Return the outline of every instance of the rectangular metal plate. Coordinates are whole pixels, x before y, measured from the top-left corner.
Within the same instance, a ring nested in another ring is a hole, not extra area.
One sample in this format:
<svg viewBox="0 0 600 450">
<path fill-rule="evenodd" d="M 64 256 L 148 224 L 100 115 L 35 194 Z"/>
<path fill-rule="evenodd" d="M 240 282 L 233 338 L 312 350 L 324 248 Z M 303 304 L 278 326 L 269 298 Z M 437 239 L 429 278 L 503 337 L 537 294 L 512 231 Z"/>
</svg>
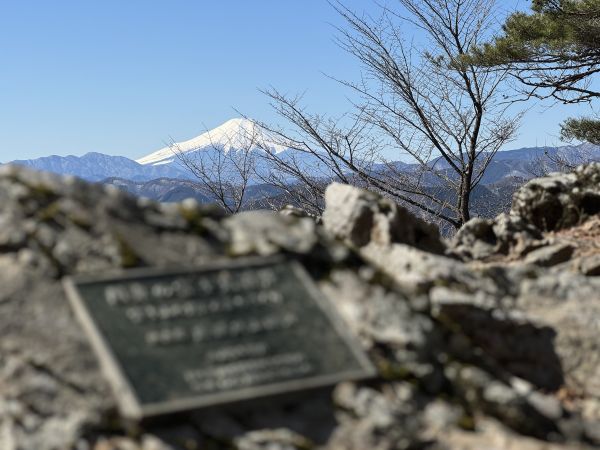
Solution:
<svg viewBox="0 0 600 450">
<path fill-rule="evenodd" d="M 217 264 L 198 269 L 168 272 L 150 269 L 134 270 L 117 277 L 88 277 L 66 278 L 64 284 L 75 311 L 90 339 L 105 374 L 113 386 L 122 414 L 132 420 L 335 384 L 340 381 L 360 379 L 374 375 L 374 368 L 346 327 L 300 264 L 292 260 L 263 258 Z"/>
</svg>

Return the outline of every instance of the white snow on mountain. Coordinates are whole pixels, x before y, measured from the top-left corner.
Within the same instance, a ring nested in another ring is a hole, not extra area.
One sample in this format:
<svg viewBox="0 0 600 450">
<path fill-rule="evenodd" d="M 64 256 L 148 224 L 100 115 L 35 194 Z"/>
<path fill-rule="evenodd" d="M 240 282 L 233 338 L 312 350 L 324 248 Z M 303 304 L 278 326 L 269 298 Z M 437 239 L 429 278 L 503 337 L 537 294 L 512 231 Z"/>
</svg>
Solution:
<svg viewBox="0 0 600 450">
<path fill-rule="evenodd" d="M 228 121 L 218 127 L 204 133 L 196 137 L 186 141 L 175 143 L 136 160 L 139 164 L 146 165 L 161 165 L 170 164 L 176 162 L 178 152 L 186 153 L 211 148 L 215 148 L 227 152 L 231 150 L 254 150 L 259 149 L 255 142 L 268 142 L 270 141 L 263 130 L 252 120 L 241 118 L 236 118 Z M 287 149 L 285 147 L 274 143 L 268 144 L 269 150 L 278 153 Z"/>
</svg>

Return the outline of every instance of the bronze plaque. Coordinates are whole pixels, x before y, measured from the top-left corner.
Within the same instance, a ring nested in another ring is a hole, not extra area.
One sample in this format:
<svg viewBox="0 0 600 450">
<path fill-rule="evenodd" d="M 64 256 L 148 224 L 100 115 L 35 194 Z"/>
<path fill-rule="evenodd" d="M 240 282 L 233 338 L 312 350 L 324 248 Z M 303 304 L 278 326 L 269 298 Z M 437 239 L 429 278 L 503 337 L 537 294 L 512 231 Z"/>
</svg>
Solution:
<svg viewBox="0 0 600 450">
<path fill-rule="evenodd" d="M 322 295 L 303 267 L 297 261 L 265 258 L 221 263 L 197 269 L 170 271 L 151 269 L 132 270 L 120 276 L 66 278 L 64 284 L 75 311 L 90 339 L 105 374 L 113 386 L 122 414 L 132 420 L 330 385 L 345 380 L 354 380 L 372 376 L 375 370 L 329 302 Z"/>
</svg>

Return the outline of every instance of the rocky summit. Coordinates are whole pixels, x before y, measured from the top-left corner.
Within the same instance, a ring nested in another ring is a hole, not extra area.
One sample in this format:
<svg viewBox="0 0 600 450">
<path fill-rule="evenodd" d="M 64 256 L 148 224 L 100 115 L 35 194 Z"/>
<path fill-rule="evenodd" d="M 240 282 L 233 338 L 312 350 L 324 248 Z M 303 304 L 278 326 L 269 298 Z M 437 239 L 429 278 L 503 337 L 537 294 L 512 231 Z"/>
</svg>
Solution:
<svg viewBox="0 0 600 450">
<path fill-rule="evenodd" d="M 466 224 L 450 242 L 441 239 L 436 229 L 386 198 L 350 186 L 333 184 L 326 191 L 326 211 L 321 219 L 262 211 L 249 212 L 227 217 L 218 210 L 189 201 L 178 204 L 159 204 L 129 196 L 115 188 L 8 166 L 0 168 L 0 450 L 152 450 L 235 449 L 250 450 L 339 449 L 578 449 L 600 447 L 600 163 L 530 181 L 515 194 L 512 211 L 493 220 L 475 219 Z M 125 422 L 117 413 L 116 402 L 60 285 L 63 276 L 113 272 L 135 267 L 165 267 L 196 266 L 219 259 L 281 254 L 301 262 L 365 349 L 379 374 L 366 382 L 346 382 L 284 402 L 264 402 L 255 408 L 200 411 L 164 423 L 136 424 Z"/>
</svg>

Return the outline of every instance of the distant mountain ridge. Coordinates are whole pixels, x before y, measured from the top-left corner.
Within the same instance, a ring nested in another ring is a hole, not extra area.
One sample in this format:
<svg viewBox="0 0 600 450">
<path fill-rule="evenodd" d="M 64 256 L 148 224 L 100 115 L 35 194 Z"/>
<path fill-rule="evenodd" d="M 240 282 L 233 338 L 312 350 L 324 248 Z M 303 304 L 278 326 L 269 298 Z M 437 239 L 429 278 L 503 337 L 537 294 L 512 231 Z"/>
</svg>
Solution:
<svg viewBox="0 0 600 450">
<path fill-rule="evenodd" d="M 500 182 L 505 179 L 517 178 L 528 179 L 540 176 L 534 172 L 539 169 L 540 159 L 544 159 L 549 166 L 550 171 L 559 169 L 553 166 L 552 161 L 565 160 L 574 163 L 579 159 L 600 161 L 600 146 L 585 143 L 576 146 L 570 145 L 558 147 L 528 147 L 517 149 L 500 151 L 495 154 L 486 170 L 481 182 L 486 185 Z M 440 157 L 430 163 L 438 169 L 450 169 L 449 164 Z"/>
<path fill-rule="evenodd" d="M 28 160 L 17 160 L 10 163 L 25 166 L 39 170 L 65 175 L 73 175 L 86 180 L 98 182 L 111 177 L 118 177 L 138 181 L 147 181 L 159 178 L 177 178 L 182 179 L 191 178 L 190 174 L 185 171 L 174 166 L 144 166 L 126 157 L 106 155 L 101 153 L 91 152 L 81 156 L 51 156 Z"/>
<path fill-rule="evenodd" d="M 200 203 L 212 203 L 216 201 L 203 187 L 201 183 L 189 180 L 162 178 L 146 181 L 140 181 L 138 182 L 120 178 L 113 178 L 104 179 L 103 183 L 112 185 L 120 189 L 139 197 L 146 197 L 157 201 L 166 203 L 175 202 L 180 202 L 189 198 L 193 198 Z M 263 184 L 257 184 L 248 187 L 245 194 L 246 203 L 252 204 L 269 197 L 280 195 L 281 191 L 277 188 Z"/>
<path fill-rule="evenodd" d="M 120 156 L 112 156 L 93 152 L 80 156 L 51 156 L 28 160 L 17 160 L 12 163 L 41 170 L 67 175 L 73 175 L 89 181 L 99 182 L 109 179 L 129 180 L 135 183 L 144 183 L 159 179 L 180 180 L 194 180 L 194 175 L 185 167 L 176 151 L 185 157 L 210 159 L 222 152 L 226 153 L 246 150 L 265 151 L 255 145 L 255 139 L 270 141 L 252 120 L 246 119 L 232 119 L 214 129 L 189 140 L 180 142 L 160 149 L 136 160 Z M 600 160 L 600 147 L 587 144 L 576 146 L 523 148 L 498 152 L 487 169 L 481 183 L 485 185 L 496 184 L 518 179 L 528 179 L 536 175 L 532 172 L 538 160 L 546 154 L 568 158 L 585 151 L 592 159 Z M 283 159 L 298 161 L 307 166 L 307 173 L 312 170 L 311 176 L 326 177 L 326 168 L 316 166 L 318 162 L 314 156 L 272 144 L 268 151 L 279 153 Z M 392 163 L 397 170 L 409 173 L 416 170 L 417 165 L 398 161 Z M 434 159 L 430 164 L 452 176 L 451 169 L 442 158 Z M 269 162 L 257 157 L 257 172 L 264 175 L 270 171 Z M 427 185 L 434 186 L 439 185 L 439 178 L 426 173 L 423 179 Z M 190 186 L 183 188 L 181 183 L 170 183 L 172 185 L 177 184 L 178 193 L 177 198 Z M 374 172 L 387 170 L 385 164 L 377 164 L 373 167 Z M 262 184 L 261 177 L 255 177 L 251 184 Z"/>
</svg>

